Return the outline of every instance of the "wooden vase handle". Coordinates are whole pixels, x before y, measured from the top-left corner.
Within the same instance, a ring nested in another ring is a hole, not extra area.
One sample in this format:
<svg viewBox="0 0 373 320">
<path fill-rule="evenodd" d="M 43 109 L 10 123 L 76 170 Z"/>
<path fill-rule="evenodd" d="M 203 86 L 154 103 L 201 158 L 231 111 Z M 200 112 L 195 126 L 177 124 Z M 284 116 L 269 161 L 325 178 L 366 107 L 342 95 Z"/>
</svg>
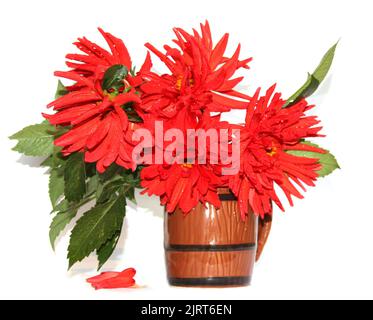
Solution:
<svg viewBox="0 0 373 320">
<path fill-rule="evenodd" d="M 272 215 L 265 215 L 264 219 L 259 218 L 258 231 L 257 247 L 256 256 L 256 261 L 258 261 L 259 260 L 270 233 L 271 228 L 272 224 Z"/>
</svg>

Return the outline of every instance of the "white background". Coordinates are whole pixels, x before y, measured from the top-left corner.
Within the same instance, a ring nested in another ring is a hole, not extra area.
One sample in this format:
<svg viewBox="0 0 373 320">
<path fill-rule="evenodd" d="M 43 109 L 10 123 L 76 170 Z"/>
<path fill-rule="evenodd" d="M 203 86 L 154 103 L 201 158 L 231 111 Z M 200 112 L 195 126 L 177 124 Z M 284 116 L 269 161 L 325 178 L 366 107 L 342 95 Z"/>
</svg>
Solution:
<svg viewBox="0 0 373 320">
<path fill-rule="evenodd" d="M 233 1 L 107 1 L 35 1 L 2 1 L 0 5 L 0 27 L 1 39 L 0 62 L 1 121 L 0 130 L 1 147 L 0 262 L 0 298 L 163 299 L 193 299 L 326 298 L 373 298 L 373 271 L 372 146 L 372 116 L 373 30 L 371 1 Z M 167 284 L 164 270 L 162 212 L 157 199 L 138 198 L 140 208 L 128 208 L 126 231 L 108 269 L 112 271 L 134 266 L 138 271 L 136 280 L 144 288 L 95 292 L 84 280 L 95 273 L 95 256 L 68 272 L 66 256 L 67 236 L 60 241 L 55 254 L 50 247 L 48 237 L 49 216 L 48 181 L 43 169 L 32 167 L 36 162 L 9 151 L 14 144 L 7 137 L 27 125 L 40 122 L 40 114 L 53 96 L 56 84 L 52 71 L 64 68 L 64 54 L 76 51 L 71 44 L 78 36 L 86 36 L 95 41 L 103 42 L 95 27 L 100 26 L 125 40 L 135 62 L 139 66 L 146 54 L 143 44 L 148 40 L 159 47 L 173 38 L 171 28 L 178 25 L 189 30 L 208 18 L 216 41 L 225 31 L 231 34 L 231 51 L 237 42 L 242 42 L 243 55 L 254 57 L 243 88 L 252 94 L 258 85 L 266 88 L 277 81 L 279 90 L 287 97 L 304 82 L 307 71 L 312 71 L 325 51 L 341 37 L 331 74 L 311 102 L 318 105 L 316 111 L 324 125 L 323 132 L 328 135 L 319 142 L 337 156 L 342 169 L 319 181 L 316 188 L 309 189 L 304 200 L 296 200 L 294 209 L 287 206 L 286 215 L 276 209 L 273 230 L 261 260 L 256 266 L 252 286 L 238 289 L 197 289 L 171 288 Z"/>
</svg>

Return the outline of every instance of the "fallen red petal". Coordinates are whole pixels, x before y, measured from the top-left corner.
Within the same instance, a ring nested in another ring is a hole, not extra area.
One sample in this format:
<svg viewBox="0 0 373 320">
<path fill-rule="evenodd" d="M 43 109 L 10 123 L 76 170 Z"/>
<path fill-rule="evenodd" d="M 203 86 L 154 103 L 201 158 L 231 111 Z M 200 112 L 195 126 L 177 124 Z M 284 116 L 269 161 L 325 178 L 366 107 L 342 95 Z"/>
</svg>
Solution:
<svg viewBox="0 0 373 320">
<path fill-rule="evenodd" d="M 92 285 L 96 290 L 101 289 L 109 289 L 126 288 L 133 287 L 136 283 L 134 277 L 137 271 L 133 268 L 129 268 L 119 272 L 104 272 L 99 275 L 89 278 L 86 281 Z"/>
</svg>

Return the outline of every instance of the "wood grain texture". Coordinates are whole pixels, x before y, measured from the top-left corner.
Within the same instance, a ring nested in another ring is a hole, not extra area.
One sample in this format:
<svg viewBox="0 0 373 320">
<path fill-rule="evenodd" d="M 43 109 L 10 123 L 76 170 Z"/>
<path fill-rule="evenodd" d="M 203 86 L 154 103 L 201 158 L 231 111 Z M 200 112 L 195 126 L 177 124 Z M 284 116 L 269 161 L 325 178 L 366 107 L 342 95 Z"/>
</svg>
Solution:
<svg viewBox="0 0 373 320">
<path fill-rule="evenodd" d="M 218 277 L 227 277 L 250 276 L 252 273 L 255 260 L 255 250 L 249 251 L 223 252 L 166 252 L 166 258 L 168 262 L 168 276 L 178 278 L 195 278 Z"/>
<path fill-rule="evenodd" d="M 227 284 L 230 277 L 251 277 L 255 260 L 258 226 L 258 218 L 252 213 L 243 221 L 241 217 L 237 201 L 222 201 L 221 209 L 217 210 L 211 205 L 204 207 L 201 203 L 188 214 L 184 214 L 178 209 L 172 214 L 165 213 L 165 222 L 164 226 L 165 236 L 165 249 L 172 247 L 172 250 L 166 250 L 166 261 L 168 278 L 176 278 L 181 279 L 227 277 Z M 237 250 L 223 247 L 233 245 L 237 247 L 242 244 L 252 244 L 246 249 Z M 218 250 L 198 250 L 204 246 L 217 246 Z M 183 250 L 177 248 L 185 246 Z M 197 248 L 191 249 L 194 245 Z"/>
<path fill-rule="evenodd" d="M 253 214 L 249 214 L 245 221 L 242 220 L 237 203 L 236 201 L 223 201 L 220 210 L 216 210 L 213 206 L 209 205 L 205 209 L 201 203 L 189 213 L 184 215 L 179 209 L 171 214 L 166 214 L 165 221 L 165 245 L 172 244 L 206 244 L 204 245 L 223 244 L 256 243 L 257 235 L 257 217 Z"/>
<path fill-rule="evenodd" d="M 256 257 L 256 261 L 260 260 L 261 255 L 266 244 L 271 230 L 272 222 L 272 216 L 268 215 L 266 215 L 263 219 L 259 219 L 258 232 L 258 239 Z"/>
</svg>

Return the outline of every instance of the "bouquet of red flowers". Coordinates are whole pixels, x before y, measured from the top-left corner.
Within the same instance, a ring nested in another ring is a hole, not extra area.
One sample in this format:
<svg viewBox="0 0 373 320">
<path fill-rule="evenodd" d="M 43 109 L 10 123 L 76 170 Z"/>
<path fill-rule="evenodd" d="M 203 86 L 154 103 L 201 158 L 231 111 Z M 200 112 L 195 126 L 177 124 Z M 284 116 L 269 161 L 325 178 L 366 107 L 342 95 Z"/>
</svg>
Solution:
<svg viewBox="0 0 373 320">
<path fill-rule="evenodd" d="M 135 201 L 135 188 L 142 188 L 144 194 L 159 196 L 161 203 L 169 214 L 179 211 L 187 215 L 198 214 L 192 210 L 198 206 L 211 207 L 218 211 L 224 199 L 220 190 L 228 190 L 226 195 L 237 201 L 240 220 L 245 221 L 250 216 L 258 217 L 261 226 L 270 224 L 274 204 L 284 211 L 282 203 L 277 193 L 281 190 L 292 206 L 292 197 L 302 198 L 301 190 L 305 190 L 305 186 L 314 186 L 317 179 L 331 173 L 338 165 L 333 154 L 306 139 L 323 136 L 317 117 L 306 113 L 313 108 L 306 100 L 318 87 L 329 71 L 337 44 L 328 50 L 317 69 L 309 75 L 305 84 L 288 99 L 283 98 L 274 85 L 267 90 L 258 89 L 254 92 L 240 92 L 235 88 L 244 78 L 235 75 L 238 70 L 249 69 L 250 58 L 242 58 L 239 44 L 231 57 L 225 54 L 229 36 L 225 34 L 215 45 L 207 21 L 199 31 L 188 32 L 179 28 L 174 28 L 175 38 L 173 45 L 164 45 L 164 52 L 148 43 L 144 45 L 149 51 L 141 67 L 137 71 L 124 42 L 111 34 L 99 29 L 108 46 L 108 50 L 84 37 L 74 42 L 79 52 L 66 55 L 68 71 L 55 71 L 55 76 L 66 79 L 65 85 L 59 80 L 55 100 L 48 104 L 49 112 L 43 114 L 44 122 L 26 127 L 9 138 L 19 141 L 13 149 L 28 156 L 41 156 L 46 158 L 40 165 L 49 169 L 49 193 L 54 215 L 50 228 L 50 240 L 53 247 L 57 238 L 85 204 L 92 202 L 93 206 L 78 219 L 71 233 L 68 251 L 69 268 L 93 252 L 97 253 L 99 270 L 110 257 L 121 233 L 127 201 Z M 246 110 L 245 123 L 230 123 L 221 120 L 221 115 L 234 109 Z M 164 74 L 155 73 L 152 69 L 151 53 L 170 70 Z M 262 246 L 268 233 L 262 232 L 258 244 Z"/>
</svg>

